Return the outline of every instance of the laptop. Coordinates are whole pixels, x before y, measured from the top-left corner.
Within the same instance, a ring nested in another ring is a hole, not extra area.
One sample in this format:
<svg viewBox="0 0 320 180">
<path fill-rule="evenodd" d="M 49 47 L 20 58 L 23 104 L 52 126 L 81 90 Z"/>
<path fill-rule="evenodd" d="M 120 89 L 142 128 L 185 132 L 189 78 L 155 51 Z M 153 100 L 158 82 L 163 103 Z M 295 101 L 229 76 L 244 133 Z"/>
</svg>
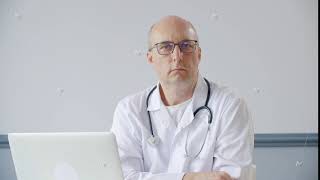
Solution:
<svg viewBox="0 0 320 180">
<path fill-rule="evenodd" d="M 76 133 L 12 133 L 8 134 L 8 138 L 16 173 L 18 180 L 123 180 L 123 178 L 117 144 L 114 135 L 109 132 L 78 132 Z"/>
</svg>

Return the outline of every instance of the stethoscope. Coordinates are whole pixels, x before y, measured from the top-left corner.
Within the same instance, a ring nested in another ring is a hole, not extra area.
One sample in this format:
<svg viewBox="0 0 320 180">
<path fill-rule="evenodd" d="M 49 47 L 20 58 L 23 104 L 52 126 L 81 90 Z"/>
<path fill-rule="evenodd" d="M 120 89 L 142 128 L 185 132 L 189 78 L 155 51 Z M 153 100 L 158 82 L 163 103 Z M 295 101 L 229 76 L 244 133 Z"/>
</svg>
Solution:
<svg viewBox="0 0 320 180">
<path fill-rule="evenodd" d="M 208 107 L 208 103 L 210 99 L 211 92 L 210 85 L 207 79 L 205 77 L 204 79 L 208 88 L 206 100 L 205 105 L 198 108 L 194 111 L 194 118 L 200 110 L 207 110 L 209 113 L 208 126 L 205 138 L 201 146 L 200 151 L 193 156 L 193 158 L 195 158 L 199 155 L 203 148 L 207 138 L 208 133 L 210 129 L 210 126 L 212 122 L 212 112 L 210 108 Z M 151 119 L 150 112 L 147 110 L 149 121 L 151 135 L 148 139 L 148 141 L 151 145 L 155 145 L 154 146 L 158 144 L 160 140 L 159 137 L 154 134 L 154 132 Z M 190 159 L 190 154 L 189 154 L 187 149 L 188 145 L 189 132 L 188 130 L 185 146 L 185 157 Z M 147 97 L 146 104 L 146 105 L 148 109 L 149 99 L 150 97 L 153 92 L 156 88 L 158 86 L 156 86 L 152 88 Z"/>
</svg>

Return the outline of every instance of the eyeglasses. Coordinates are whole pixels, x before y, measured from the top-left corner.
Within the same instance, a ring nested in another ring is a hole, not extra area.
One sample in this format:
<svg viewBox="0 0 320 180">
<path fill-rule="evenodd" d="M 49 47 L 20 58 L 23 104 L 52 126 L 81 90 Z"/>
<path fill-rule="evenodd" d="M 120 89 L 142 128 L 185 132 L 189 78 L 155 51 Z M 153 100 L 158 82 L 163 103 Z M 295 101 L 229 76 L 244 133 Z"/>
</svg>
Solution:
<svg viewBox="0 0 320 180">
<path fill-rule="evenodd" d="M 198 46 L 198 41 L 194 40 L 183 40 L 183 41 L 176 43 L 168 41 L 162 42 L 156 44 L 148 50 L 150 51 L 155 48 L 156 48 L 159 54 L 162 55 L 168 55 L 172 53 L 173 53 L 174 50 L 176 45 L 179 47 L 181 52 L 186 53 L 191 53 L 195 51 L 197 44 Z"/>
</svg>

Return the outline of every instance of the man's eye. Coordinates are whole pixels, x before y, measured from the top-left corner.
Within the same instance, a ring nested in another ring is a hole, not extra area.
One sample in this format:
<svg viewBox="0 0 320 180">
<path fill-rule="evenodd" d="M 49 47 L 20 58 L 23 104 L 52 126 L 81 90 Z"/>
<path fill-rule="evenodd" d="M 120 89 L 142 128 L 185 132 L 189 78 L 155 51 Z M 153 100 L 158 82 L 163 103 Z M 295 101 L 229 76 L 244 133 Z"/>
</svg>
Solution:
<svg viewBox="0 0 320 180">
<path fill-rule="evenodd" d="M 191 48 L 193 46 L 191 44 L 187 43 L 183 43 L 179 46 L 182 48 Z"/>
<path fill-rule="evenodd" d="M 172 45 L 168 44 L 167 45 L 163 45 L 159 48 L 165 50 L 170 50 L 172 47 Z"/>
</svg>

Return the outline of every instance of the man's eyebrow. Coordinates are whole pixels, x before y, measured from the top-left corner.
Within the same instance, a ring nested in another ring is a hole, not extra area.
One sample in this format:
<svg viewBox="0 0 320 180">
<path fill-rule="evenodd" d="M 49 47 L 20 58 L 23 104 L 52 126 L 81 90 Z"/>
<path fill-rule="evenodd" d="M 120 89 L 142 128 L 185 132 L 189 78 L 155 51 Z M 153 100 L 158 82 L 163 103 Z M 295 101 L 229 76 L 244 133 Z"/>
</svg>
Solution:
<svg viewBox="0 0 320 180">
<path fill-rule="evenodd" d="M 198 40 L 190 39 L 185 39 L 183 40 L 182 40 L 178 43 L 182 42 L 191 41 L 196 41 Z"/>
<path fill-rule="evenodd" d="M 172 41 L 162 41 L 155 44 L 166 43 L 175 43 Z"/>
<path fill-rule="evenodd" d="M 184 39 L 178 42 L 177 43 L 179 43 L 189 41 L 195 41 L 192 39 Z M 166 43 L 174 43 L 176 42 L 170 41 L 162 41 L 155 44 Z"/>
</svg>

